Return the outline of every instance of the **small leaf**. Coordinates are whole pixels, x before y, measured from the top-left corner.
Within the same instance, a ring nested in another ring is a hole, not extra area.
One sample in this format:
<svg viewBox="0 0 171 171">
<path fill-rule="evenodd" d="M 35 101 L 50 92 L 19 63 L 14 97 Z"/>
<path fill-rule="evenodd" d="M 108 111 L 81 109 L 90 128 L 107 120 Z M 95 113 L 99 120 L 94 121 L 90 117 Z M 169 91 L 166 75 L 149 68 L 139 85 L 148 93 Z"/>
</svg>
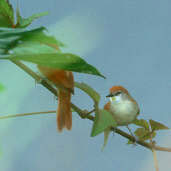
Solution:
<svg viewBox="0 0 171 171">
<path fill-rule="evenodd" d="M 11 3 L 10 5 L 8 0 L 0 0 L 0 27 L 12 27 L 14 24 L 14 16 L 13 9 Z"/>
<path fill-rule="evenodd" d="M 170 129 L 168 127 L 163 124 L 153 120 L 149 120 L 151 127 L 152 131 L 159 130 L 165 130 Z"/>
<path fill-rule="evenodd" d="M 135 132 L 134 133 L 136 136 L 141 137 L 142 137 L 148 133 L 148 130 L 147 132 L 145 128 L 137 128 Z"/>
<path fill-rule="evenodd" d="M 136 119 L 135 119 L 133 123 L 134 124 L 141 127 L 146 128 L 144 129 L 149 130 L 149 125 L 147 121 L 143 119 L 138 119 L 140 120 Z"/>
<path fill-rule="evenodd" d="M 156 132 L 151 132 L 147 130 L 144 128 L 137 128 L 135 132 L 134 133 L 139 139 L 144 141 L 147 140 L 148 140 L 155 137 L 156 136 Z"/>
<path fill-rule="evenodd" d="M 103 132 L 104 132 L 105 129 L 111 126 L 116 127 L 117 125 L 117 124 L 113 117 L 108 111 L 102 109 L 100 110 L 99 110 L 98 114 L 97 112 L 98 117 L 96 117 L 93 125 L 91 133 L 91 137 L 97 136 L 99 134 Z"/>
<path fill-rule="evenodd" d="M 36 14 L 34 14 L 31 16 L 27 18 L 25 18 L 21 17 L 18 7 L 16 11 L 17 21 L 16 28 L 24 28 L 30 25 L 33 21 L 34 20 L 46 15 L 48 15 L 48 12 L 44 12 Z"/>
<path fill-rule="evenodd" d="M 92 88 L 88 85 L 84 83 L 81 83 L 75 82 L 75 86 L 80 89 L 87 93 L 94 101 L 98 103 L 100 101 L 100 97 L 99 93 L 98 93 Z"/>
<path fill-rule="evenodd" d="M 144 140 L 149 140 L 155 138 L 156 134 L 155 130 L 154 132 L 150 132 L 145 135 L 142 139 L 142 140 L 146 141 Z"/>
</svg>

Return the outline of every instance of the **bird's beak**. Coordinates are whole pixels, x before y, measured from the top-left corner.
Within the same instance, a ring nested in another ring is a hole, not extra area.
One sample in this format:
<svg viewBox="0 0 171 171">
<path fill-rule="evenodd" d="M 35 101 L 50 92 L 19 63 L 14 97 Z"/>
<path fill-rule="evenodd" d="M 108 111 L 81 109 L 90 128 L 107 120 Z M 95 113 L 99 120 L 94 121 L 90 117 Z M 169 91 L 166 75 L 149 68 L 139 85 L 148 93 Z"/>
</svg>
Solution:
<svg viewBox="0 0 171 171">
<path fill-rule="evenodd" d="M 105 97 L 112 97 L 114 95 L 110 94 Z"/>
</svg>

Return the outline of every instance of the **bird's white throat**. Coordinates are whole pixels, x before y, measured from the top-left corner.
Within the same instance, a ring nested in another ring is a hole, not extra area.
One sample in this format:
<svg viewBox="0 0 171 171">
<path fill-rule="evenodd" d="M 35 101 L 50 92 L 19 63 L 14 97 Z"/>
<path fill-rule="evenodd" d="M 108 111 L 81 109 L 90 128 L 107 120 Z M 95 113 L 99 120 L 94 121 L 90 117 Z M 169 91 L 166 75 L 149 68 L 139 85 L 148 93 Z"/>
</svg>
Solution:
<svg viewBox="0 0 171 171">
<path fill-rule="evenodd" d="M 121 96 L 113 96 L 115 97 L 110 97 L 110 99 L 111 103 L 115 102 L 119 102 L 123 100 L 122 99 Z"/>
</svg>

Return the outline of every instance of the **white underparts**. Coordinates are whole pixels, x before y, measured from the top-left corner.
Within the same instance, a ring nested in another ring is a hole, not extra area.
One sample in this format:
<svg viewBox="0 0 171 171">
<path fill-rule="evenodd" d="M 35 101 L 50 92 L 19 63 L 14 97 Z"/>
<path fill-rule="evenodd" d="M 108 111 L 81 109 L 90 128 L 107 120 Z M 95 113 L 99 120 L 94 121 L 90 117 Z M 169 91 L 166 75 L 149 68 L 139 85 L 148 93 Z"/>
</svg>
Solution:
<svg viewBox="0 0 171 171">
<path fill-rule="evenodd" d="M 118 126 L 122 126 L 130 124 L 136 117 L 139 109 L 137 104 L 132 102 L 133 101 L 128 100 L 124 100 L 119 96 L 115 96 L 115 101 L 112 97 L 110 100 L 111 102 L 110 109 L 118 125 Z"/>
</svg>

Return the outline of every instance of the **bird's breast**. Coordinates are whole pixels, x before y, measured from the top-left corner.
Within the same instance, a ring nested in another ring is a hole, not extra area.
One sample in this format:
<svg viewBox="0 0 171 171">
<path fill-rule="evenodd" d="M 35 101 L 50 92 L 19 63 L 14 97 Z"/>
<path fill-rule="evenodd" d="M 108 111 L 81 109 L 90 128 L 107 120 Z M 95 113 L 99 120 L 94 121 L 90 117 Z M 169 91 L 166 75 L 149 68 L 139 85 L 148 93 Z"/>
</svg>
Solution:
<svg viewBox="0 0 171 171">
<path fill-rule="evenodd" d="M 137 115 L 139 108 L 137 104 L 131 101 L 125 100 L 124 100 L 120 102 L 111 102 L 110 109 L 111 112 L 118 125 L 118 126 L 122 126 L 127 125 L 134 121 Z"/>
</svg>

